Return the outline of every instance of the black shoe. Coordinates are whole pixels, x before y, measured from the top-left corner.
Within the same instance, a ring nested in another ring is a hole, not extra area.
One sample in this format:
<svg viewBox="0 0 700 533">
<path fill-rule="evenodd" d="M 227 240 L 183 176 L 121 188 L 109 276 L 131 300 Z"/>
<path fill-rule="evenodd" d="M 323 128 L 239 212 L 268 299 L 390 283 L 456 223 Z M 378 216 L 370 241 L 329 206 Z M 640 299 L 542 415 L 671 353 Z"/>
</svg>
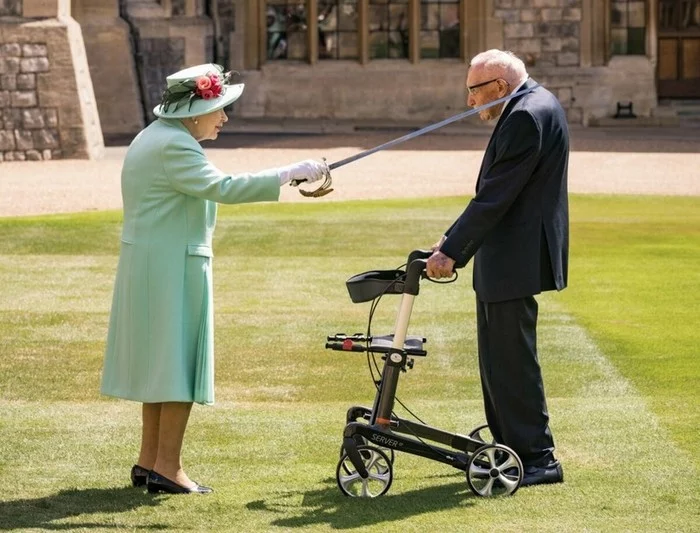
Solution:
<svg viewBox="0 0 700 533">
<path fill-rule="evenodd" d="M 213 492 L 212 488 L 203 486 L 198 484 L 193 488 L 188 488 L 178 484 L 162 476 L 154 471 L 149 471 L 147 479 L 147 488 L 149 493 L 154 493 L 163 492 L 171 494 L 184 494 L 195 493 L 204 494 Z"/>
<path fill-rule="evenodd" d="M 560 483 L 564 481 L 563 472 L 561 465 L 557 460 L 545 466 L 525 466 L 523 479 L 520 485 L 520 487 L 542 484 L 547 484 Z"/>
<path fill-rule="evenodd" d="M 138 465 L 134 465 L 131 470 L 131 479 L 133 487 L 139 487 L 146 486 L 147 482 L 147 476 L 150 471 Z"/>
</svg>

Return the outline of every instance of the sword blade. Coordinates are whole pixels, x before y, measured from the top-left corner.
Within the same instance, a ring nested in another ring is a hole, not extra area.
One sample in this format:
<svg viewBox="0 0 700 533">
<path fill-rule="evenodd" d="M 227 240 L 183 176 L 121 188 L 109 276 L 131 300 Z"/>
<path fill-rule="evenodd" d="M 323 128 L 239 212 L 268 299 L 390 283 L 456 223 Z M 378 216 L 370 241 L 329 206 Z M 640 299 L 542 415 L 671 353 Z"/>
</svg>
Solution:
<svg viewBox="0 0 700 533">
<path fill-rule="evenodd" d="M 540 86 L 540 83 L 532 87 L 504 97 L 489 103 L 458 114 L 431 125 L 422 128 L 416 131 L 377 146 L 341 160 L 330 164 L 328 168 L 332 170 L 353 162 L 385 149 L 399 144 L 462 119 L 479 113 L 484 110 L 519 96 L 529 93 Z"/>
</svg>

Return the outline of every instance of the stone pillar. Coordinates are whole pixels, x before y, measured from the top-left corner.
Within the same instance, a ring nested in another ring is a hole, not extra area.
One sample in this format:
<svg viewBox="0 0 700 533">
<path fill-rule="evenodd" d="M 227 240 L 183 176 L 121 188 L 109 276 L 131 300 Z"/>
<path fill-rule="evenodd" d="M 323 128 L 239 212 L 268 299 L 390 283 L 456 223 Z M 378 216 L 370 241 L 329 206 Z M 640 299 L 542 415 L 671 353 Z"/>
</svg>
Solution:
<svg viewBox="0 0 700 533">
<path fill-rule="evenodd" d="M 215 60 L 227 70 L 243 71 L 245 67 L 245 24 L 239 22 L 238 17 L 243 21 L 245 10 L 245 0 L 214 0 L 211 9 L 211 15 L 213 20 L 216 43 L 215 48 Z"/>
<path fill-rule="evenodd" d="M 214 48 L 213 27 L 211 19 L 203 15 L 203 2 L 187 0 L 170 0 L 159 3 L 154 0 L 126 0 L 126 12 L 121 14 L 131 25 L 135 39 L 135 48 L 136 66 L 138 70 L 147 121 L 153 120 L 152 110 L 160 101 L 165 85 L 166 76 L 184 67 L 210 62 L 214 59 Z"/>
<path fill-rule="evenodd" d="M 467 63 L 475 55 L 486 50 L 494 48 L 503 49 L 503 19 L 499 17 L 502 0 L 465 0 L 467 16 L 466 22 L 467 38 L 467 48 L 466 59 Z M 508 5 L 513 3 L 504 2 L 503 4 Z"/>
<path fill-rule="evenodd" d="M 130 28 L 126 21 L 119 17 L 119 0 L 73 0 L 73 16 L 80 24 L 86 47 L 88 61 L 103 132 L 106 137 L 133 136 L 144 127 L 144 113 L 131 42 Z"/>
<path fill-rule="evenodd" d="M 4 1 L 0 15 L 0 106 L 2 113 L 0 124 L 0 160 L 34 160 L 58 158 L 97 158 L 102 155 L 104 147 L 101 129 L 81 33 L 78 24 L 71 18 L 68 0 L 12 0 L 9 6 Z"/>
</svg>

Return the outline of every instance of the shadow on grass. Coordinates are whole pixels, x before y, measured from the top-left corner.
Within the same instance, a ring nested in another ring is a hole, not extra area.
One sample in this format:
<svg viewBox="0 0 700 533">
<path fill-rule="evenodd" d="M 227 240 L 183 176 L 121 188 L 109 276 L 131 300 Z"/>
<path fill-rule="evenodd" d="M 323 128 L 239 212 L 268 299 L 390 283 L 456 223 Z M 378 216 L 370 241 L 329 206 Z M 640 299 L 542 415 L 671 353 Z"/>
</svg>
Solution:
<svg viewBox="0 0 700 533">
<path fill-rule="evenodd" d="M 63 524 L 53 522 L 75 517 L 88 518 L 88 515 L 113 514 L 131 511 L 143 506 L 154 507 L 159 505 L 160 500 L 132 487 L 92 489 L 77 489 L 63 490 L 57 493 L 40 498 L 0 501 L 0 530 L 27 529 L 32 528 L 48 530 L 74 530 L 80 528 L 124 529 L 124 525 L 106 522 L 104 516 L 97 517 L 92 521 L 88 520 Z M 152 529 L 159 530 L 168 529 L 166 525 L 149 524 L 142 527 L 129 525 L 128 529 Z"/>
<path fill-rule="evenodd" d="M 327 487 L 321 489 L 307 492 L 286 492 L 267 499 L 249 502 L 245 507 L 252 511 L 263 511 L 286 516 L 271 520 L 271 525 L 283 528 L 303 528 L 325 523 L 333 529 L 348 529 L 395 521 L 422 514 L 472 505 L 474 497 L 464 482 L 422 488 L 394 495 L 388 494 L 374 499 L 354 498 L 345 497 L 340 492 L 333 477 L 323 481 Z M 301 495 L 302 501 L 297 503 Z"/>
</svg>

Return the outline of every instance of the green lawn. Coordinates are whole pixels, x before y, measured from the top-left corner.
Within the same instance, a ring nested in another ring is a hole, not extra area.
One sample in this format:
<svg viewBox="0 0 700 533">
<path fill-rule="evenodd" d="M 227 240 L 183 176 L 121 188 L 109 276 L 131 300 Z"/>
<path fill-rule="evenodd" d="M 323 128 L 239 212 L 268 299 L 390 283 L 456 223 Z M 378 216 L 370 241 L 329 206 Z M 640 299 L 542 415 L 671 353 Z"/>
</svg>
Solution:
<svg viewBox="0 0 700 533">
<path fill-rule="evenodd" d="M 345 412 L 352 405 L 372 405 L 373 390 L 364 356 L 323 350 L 327 333 L 365 331 L 369 304 L 352 304 L 343 283 L 349 276 L 369 269 L 398 267 L 410 249 L 430 245 L 463 209 L 463 199 L 234 206 L 221 208 L 215 241 L 215 269 L 217 406 L 195 407 L 185 443 L 185 466 L 192 477 L 216 489 L 210 497 L 151 496 L 127 486 L 129 468 L 136 458 L 139 433 L 139 405 L 98 396 L 99 378 L 120 229 L 118 212 L 0 220 L 0 287 L 0 409 L 0 482 L 7 489 L 0 500 L 0 530 L 330 531 L 340 529 L 368 531 L 693 531 L 700 520 L 700 401 L 700 362 L 696 356 L 700 249 L 700 198 L 578 196 L 571 199 L 572 247 L 569 290 L 540 297 L 540 350 L 554 434 L 567 481 L 561 485 L 523 489 L 511 498 L 492 500 L 473 498 L 460 471 L 417 457 L 398 454 L 390 493 L 375 500 L 344 499 L 335 485 L 335 471 Z M 483 421 L 475 348 L 474 307 L 469 268 L 454 285 L 423 284 L 414 308 L 410 333 L 426 335 L 429 355 L 400 379 L 399 397 L 428 424 L 464 434 Z M 398 297 L 386 297 L 375 314 L 373 332 L 389 333 L 393 325 Z"/>
<path fill-rule="evenodd" d="M 700 468 L 700 362 L 697 357 L 700 344 L 700 199 L 663 197 L 584 197 L 577 198 L 573 205 L 571 290 L 563 292 L 563 301 L 578 322 L 586 328 L 615 367 L 641 391 L 647 403 L 671 432 L 675 441 L 693 455 L 695 466 Z"/>
</svg>

